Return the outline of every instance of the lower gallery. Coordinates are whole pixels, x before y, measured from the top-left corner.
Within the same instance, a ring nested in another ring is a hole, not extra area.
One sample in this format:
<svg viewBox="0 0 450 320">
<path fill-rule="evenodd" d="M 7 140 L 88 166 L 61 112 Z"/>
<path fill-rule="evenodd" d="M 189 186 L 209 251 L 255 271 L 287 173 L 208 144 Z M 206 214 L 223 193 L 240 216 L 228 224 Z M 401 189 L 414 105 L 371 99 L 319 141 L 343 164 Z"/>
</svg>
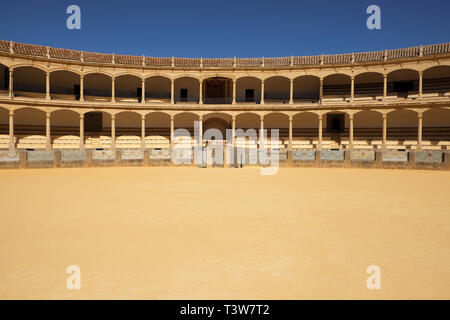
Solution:
<svg viewBox="0 0 450 320">
<path fill-rule="evenodd" d="M 158 58 L 84 52 L 0 40 L 0 168 L 0 193 L 2 197 L 0 244 L 0 298 L 5 299 L 409 299 L 449 299 L 448 204 L 450 157 L 450 43 L 384 51 L 303 57 L 207 59 Z M 280 169 L 273 175 L 261 175 L 259 156 L 252 160 L 252 151 L 263 148 L 278 153 Z M 81 271 L 81 290 L 67 290 L 67 266 L 78 265 Z M 377 265 L 381 271 L 381 289 L 371 290 L 367 286 L 367 267 Z M 211 161 L 218 145 L 225 147 L 224 161 L 232 151 L 244 155 L 221 164 Z M 183 166 L 172 168 L 174 152 L 187 161 Z M 192 151 L 204 150 L 207 158 L 195 163 Z M 364 168 L 440 169 L 436 170 L 369 170 Z M 224 169 L 220 167 L 245 167 L 240 169 Z M 25 170 L 9 170 L 5 168 L 30 168 Z"/>
</svg>

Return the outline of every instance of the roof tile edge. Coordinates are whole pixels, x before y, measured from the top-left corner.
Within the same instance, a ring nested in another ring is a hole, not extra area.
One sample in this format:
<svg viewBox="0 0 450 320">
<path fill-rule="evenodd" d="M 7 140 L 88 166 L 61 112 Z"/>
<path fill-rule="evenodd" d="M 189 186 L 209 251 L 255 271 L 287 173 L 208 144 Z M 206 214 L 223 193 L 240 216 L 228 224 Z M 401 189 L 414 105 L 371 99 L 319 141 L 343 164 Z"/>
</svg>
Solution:
<svg viewBox="0 0 450 320">
<path fill-rule="evenodd" d="M 450 42 L 390 50 L 324 55 L 322 60 L 322 55 L 310 56 L 280 57 L 264 58 L 202 58 L 202 64 L 200 64 L 200 58 L 175 58 L 175 67 L 190 68 L 233 68 L 234 66 L 244 68 L 257 68 L 300 66 L 304 66 L 344 64 L 385 61 L 443 54 L 450 54 Z M 130 55 L 118 55 L 83 51 L 29 44 L 19 43 L 10 41 L 0 40 L 0 53 L 12 55 L 20 55 L 37 57 L 86 63 L 114 64 L 114 55 L 120 65 L 142 65 L 143 58 L 147 67 L 171 67 L 171 58 L 165 57 L 146 57 Z M 290 62 L 292 58 L 292 65 Z"/>
</svg>

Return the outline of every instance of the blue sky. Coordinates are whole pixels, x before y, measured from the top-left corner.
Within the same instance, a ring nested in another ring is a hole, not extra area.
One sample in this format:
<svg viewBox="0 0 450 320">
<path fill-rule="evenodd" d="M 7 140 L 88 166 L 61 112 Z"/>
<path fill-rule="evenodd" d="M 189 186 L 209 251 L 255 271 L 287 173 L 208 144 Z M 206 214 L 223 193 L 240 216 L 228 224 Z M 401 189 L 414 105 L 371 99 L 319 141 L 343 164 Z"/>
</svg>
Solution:
<svg viewBox="0 0 450 320">
<path fill-rule="evenodd" d="M 299 0 L 295 1 L 279 0 L 275 1 L 259 0 L 213 0 L 155 1 L 151 0 L 105 1 L 101 0 L 79 1 L 14 0 L 2 3 L 2 16 L 0 20 L 0 39 L 89 51 L 152 56 L 205 57 L 261 57 L 342 53 L 389 49 L 450 41 L 450 0 L 429 0 L 425 1 L 405 0 L 372 1 L 360 0 Z M 81 30 L 67 30 L 66 25 L 66 9 L 71 3 L 81 7 Z M 381 7 L 381 30 L 370 30 L 366 28 L 366 9 L 371 3 Z"/>
</svg>

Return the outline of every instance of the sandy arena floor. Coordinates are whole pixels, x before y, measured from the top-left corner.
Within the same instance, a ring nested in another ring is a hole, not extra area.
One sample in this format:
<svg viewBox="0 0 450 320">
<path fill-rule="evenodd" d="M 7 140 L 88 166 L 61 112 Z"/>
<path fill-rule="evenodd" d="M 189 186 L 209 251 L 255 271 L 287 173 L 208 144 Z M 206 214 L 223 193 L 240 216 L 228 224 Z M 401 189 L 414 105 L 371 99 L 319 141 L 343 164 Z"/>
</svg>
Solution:
<svg viewBox="0 0 450 320">
<path fill-rule="evenodd" d="M 276 176 L 261 176 L 256 168 L 234 169 L 162 168 L 76 168 L 68 169 L 0 170 L 0 299 L 120 298 L 171 299 L 284 299 L 334 298 L 351 299 L 431 298 L 450 299 L 450 172 L 346 169 L 281 169 Z M 81 290 L 67 290 L 66 285 L 66 267 L 74 264 L 81 267 Z M 366 286 L 366 267 L 373 264 L 381 267 L 381 290 L 368 290 Z"/>
</svg>

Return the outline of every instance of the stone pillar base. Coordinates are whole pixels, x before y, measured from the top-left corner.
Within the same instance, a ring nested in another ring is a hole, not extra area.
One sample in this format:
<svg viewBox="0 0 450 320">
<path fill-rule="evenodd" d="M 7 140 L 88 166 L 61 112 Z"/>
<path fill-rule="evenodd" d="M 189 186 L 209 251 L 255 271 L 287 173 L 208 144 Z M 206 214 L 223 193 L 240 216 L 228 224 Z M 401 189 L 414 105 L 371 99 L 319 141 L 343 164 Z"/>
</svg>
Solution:
<svg viewBox="0 0 450 320">
<path fill-rule="evenodd" d="M 19 168 L 26 168 L 27 166 L 27 156 L 26 151 L 21 150 L 23 151 L 18 151 L 19 153 Z"/>
<path fill-rule="evenodd" d="M 53 165 L 55 168 L 60 168 L 61 166 L 61 151 L 59 150 L 55 150 L 53 154 L 54 158 Z"/>
<path fill-rule="evenodd" d="M 321 152 L 320 150 L 316 150 L 315 153 L 315 167 L 321 167 Z"/>
<path fill-rule="evenodd" d="M 92 150 L 86 150 L 86 166 L 88 167 L 92 167 L 93 163 L 92 165 Z"/>
</svg>

